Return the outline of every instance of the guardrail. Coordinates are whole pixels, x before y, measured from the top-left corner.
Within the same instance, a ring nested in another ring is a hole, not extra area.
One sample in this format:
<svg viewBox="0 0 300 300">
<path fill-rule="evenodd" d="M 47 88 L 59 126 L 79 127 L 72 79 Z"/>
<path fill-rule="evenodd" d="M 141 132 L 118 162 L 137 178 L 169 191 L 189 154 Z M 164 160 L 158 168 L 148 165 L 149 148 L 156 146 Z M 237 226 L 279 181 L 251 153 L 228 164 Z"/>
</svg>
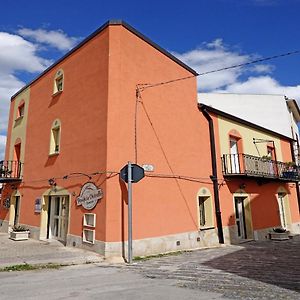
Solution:
<svg viewBox="0 0 300 300">
<path fill-rule="evenodd" d="M 21 180 L 21 175 L 23 163 L 22 163 L 19 161 L 14 161 L 8 160 L 10 161 L 2 160 L 4 161 L 0 161 L 0 182 L 7 182 L 12 181 Z"/>
<path fill-rule="evenodd" d="M 227 176 L 243 175 L 248 176 L 279 179 L 290 181 L 300 181 L 300 170 L 299 166 L 289 164 L 284 162 L 276 161 L 264 158 L 241 153 L 239 154 L 224 154 L 222 157 L 222 162 L 223 174 Z"/>
</svg>

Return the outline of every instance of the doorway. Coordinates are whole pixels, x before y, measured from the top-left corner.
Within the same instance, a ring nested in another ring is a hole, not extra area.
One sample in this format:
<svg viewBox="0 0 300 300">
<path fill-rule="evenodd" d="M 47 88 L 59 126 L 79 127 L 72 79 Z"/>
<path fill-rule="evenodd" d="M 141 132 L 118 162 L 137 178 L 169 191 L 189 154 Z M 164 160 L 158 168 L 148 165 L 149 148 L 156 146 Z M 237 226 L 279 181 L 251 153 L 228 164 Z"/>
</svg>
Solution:
<svg viewBox="0 0 300 300">
<path fill-rule="evenodd" d="M 47 239 L 55 239 L 60 241 L 66 244 L 67 235 L 68 231 L 69 209 L 69 196 L 50 196 L 48 204 L 48 213 L 49 211 L 48 218 Z"/>
<path fill-rule="evenodd" d="M 19 192 L 20 191 L 14 191 L 14 192 L 11 197 L 10 201 L 9 218 L 9 224 L 10 228 L 14 226 L 18 226 L 20 221 L 21 203 L 21 196 Z"/>
<path fill-rule="evenodd" d="M 240 173 L 239 157 L 238 150 L 238 142 L 236 139 L 232 138 L 230 138 L 230 154 L 231 160 L 230 158 L 231 166 L 231 173 L 236 174 Z"/>
<path fill-rule="evenodd" d="M 280 222 L 281 227 L 286 229 L 288 224 L 287 206 L 286 199 L 286 193 L 280 192 L 278 192 L 278 198 L 277 196 L 278 201 L 278 205 L 279 209 L 278 210 L 279 214 Z"/>
<path fill-rule="evenodd" d="M 20 207 L 20 196 L 15 196 L 15 208 L 14 223 L 13 221 L 14 226 L 17 226 L 19 223 Z"/>
<path fill-rule="evenodd" d="M 234 198 L 235 204 L 235 211 L 236 223 L 238 231 L 238 237 L 241 239 L 247 239 L 246 221 L 245 216 L 245 206 L 244 202 L 246 198 L 244 197 L 236 197 Z"/>
</svg>

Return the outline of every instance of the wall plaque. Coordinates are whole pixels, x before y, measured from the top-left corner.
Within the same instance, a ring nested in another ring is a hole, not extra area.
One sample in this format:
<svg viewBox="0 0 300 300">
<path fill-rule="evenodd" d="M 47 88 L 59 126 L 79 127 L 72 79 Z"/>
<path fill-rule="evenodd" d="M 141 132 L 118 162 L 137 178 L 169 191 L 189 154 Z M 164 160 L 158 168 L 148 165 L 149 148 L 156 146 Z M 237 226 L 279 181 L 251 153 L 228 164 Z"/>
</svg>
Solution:
<svg viewBox="0 0 300 300">
<path fill-rule="evenodd" d="M 35 208 L 34 212 L 37 213 L 41 213 L 42 207 L 42 199 L 40 198 L 36 198 L 35 201 Z"/>
<path fill-rule="evenodd" d="M 99 200 L 103 197 L 103 193 L 102 189 L 97 187 L 94 183 L 88 182 L 82 186 L 80 194 L 77 198 L 77 206 L 78 206 L 82 205 L 86 210 L 90 210 L 94 208 Z"/>
</svg>

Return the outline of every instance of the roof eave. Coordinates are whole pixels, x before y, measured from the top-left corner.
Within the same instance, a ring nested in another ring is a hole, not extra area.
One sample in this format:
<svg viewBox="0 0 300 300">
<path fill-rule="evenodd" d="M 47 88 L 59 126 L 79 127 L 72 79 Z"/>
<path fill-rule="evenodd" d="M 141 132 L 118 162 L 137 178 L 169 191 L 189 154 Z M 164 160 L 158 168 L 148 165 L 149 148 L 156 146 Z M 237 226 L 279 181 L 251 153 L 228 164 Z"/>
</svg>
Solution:
<svg viewBox="0 0 300 300">
<path fill-rule="evenodd" d="M 202 110 L 206 110 L 207 111 L 231 120 L 242 124 L 247 126 L 270 134 L 289 141 L 294 141 L 294 139 L 279 133 L 263 127 L 245 120 L 235 116 L 222 111 L 206 105 L 202 103 L 198 103 L 198 109 L 202 111 Z"/>
</svg>

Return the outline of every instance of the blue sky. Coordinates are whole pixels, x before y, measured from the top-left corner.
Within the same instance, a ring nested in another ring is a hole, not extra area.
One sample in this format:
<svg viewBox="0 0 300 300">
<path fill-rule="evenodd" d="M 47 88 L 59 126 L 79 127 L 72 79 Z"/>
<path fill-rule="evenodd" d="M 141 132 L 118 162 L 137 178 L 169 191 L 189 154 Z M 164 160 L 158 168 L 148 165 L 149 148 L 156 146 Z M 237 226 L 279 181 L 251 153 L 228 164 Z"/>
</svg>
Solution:
<svg viewBox="0 0 300 300">
<path fill-rule="evenodd" d="M 77 43 L 109 19 L 120 19 L 124 20 L 164 48 L 177 56 L 199 72 L 206 71 L 267 56 L 274 55 L 300 49 L 299 31 L 300 27 L 299 15 L 300 7 L 300 0 L 226 0 L 156 1 L 130 1 L 62 0 L 58 2 L 29 0 L 18 0 L 1 2 L 0 41 L 0 159 L 3 158 L 9 103 L 10 96 L 54 61 L 60 57 Z M 248 93 L 264 93 L 285 94 L 300 101 L 300 54 L 250 67 L 223 72 L 199 78 L 199 91 L 214 91 Z"/>
</svg>

